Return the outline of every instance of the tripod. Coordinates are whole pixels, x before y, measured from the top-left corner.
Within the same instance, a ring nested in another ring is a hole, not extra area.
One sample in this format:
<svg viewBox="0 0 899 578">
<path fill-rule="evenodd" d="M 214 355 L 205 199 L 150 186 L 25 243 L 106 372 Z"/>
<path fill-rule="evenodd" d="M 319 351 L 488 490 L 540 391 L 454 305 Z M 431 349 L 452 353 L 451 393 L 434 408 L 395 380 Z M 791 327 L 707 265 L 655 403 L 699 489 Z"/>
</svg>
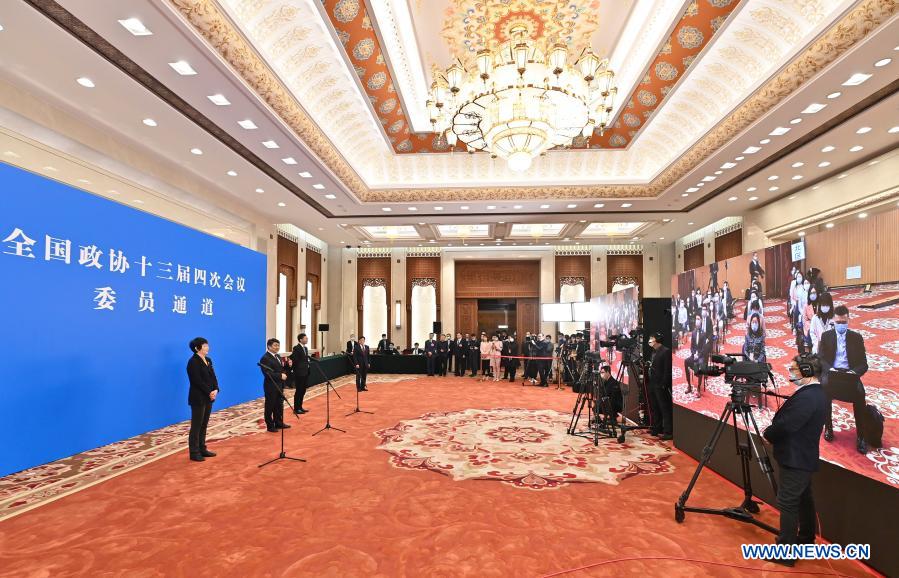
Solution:
<svg viewBox="0 0 899 578">
<path fill-rule="evenodd" d="M 280 428 L 280 452 L 278 456 L 264 463 L 258 465 L 259 469 L 274 462 L 284 459 L 293 461 L 306 462 L 305 459 L 287 456 L 284 447 L 284 428 Z M 274 384 L 282 400 L 285 401 L 293 414 L 293 407 L 282 391 L 284 389 L 278 386 L 271 374 L 271 370 L 260 363 L 256 364 L 261 368 L 263 372 Z M 295 418 L 299 421 L 299 417 L 294 413 Z"/>
<path fill-rule="evenodd" d="M 679 523 L 683 523 L 686 511 L 719 515 L 754 525 L 777 534 L 777 529 L 754 518 L 753 514 L 760 512 L 758 502 L 753 500 L 749 463 L 754 455 L 763 473 L 770 484 L 775 495 L 778 493 L 772 466 L 765 446 L 761 444 L 762 452 L 751 434 L 761 437 L 757 424 L 751 410 L 751 405 L 746 402 L 747 384 L 732 384 L 731 399 L 726 405 L 720 417 L 717 425 L 708 443 L 703 449 L 700 461 L 688 486 L 675 505 L 675 520 Z M 685 506 L 690 494 L 702 470 L 708 463 L 727 423 L 731 420 L 735 431 L 735 444 L 741 461 L 742 481 L 744 492 L 744 499 L 740 506 L 720 509 Z M 741 436 L 737 418 L 739 414 L 742 418 L 742 422 L 745 428 L 745 441 L 741 441 Z"/>
<path fill-rule="evenodd" d="M 319 365 L 318 361 L 314 360 L 313 366 L 316 368 L 324 380 L 326 389 L 326 425 L 311 435 L 314 436 L 326 430 L 335 430 L 346 434 L 346 431 L 339 428 L 333 427 L 330 423 L 330 393 L 333 389 L 335 394 L 340 399 L 339 393 L 337 393 L 332 384 Z M 309 357 L 311 361 L 313 358 Z"/>
<path fill-rule="evenodd" d="M 360 408 L 359 395 L 360 391 L 358 387 L 356 387 L 356 405 L 355 409 L 346 415 L 347 417 L 358 413 L 375 414 L 371 411 L 361 410 Z M 352 360 L 349 361 L 352 363 Z"/>
<path fill-rule="evenodd" d="M 574 407 L 570 424 L 566 433 L 589 439 L 592 437 L 594 446 L 598 446 L 598 442 L 600 435 L 612 438 L 617 437 L 612 401 L 610 397 L 605 390 L 605 384 L 599 376 L 599 365 L 594 365 L 587 380 L 580 381 L 582 386 Z M 584 431 L 577 431 L 578 422 L 585 407 L 588 411 L 588 429 Z"/>
</svg>

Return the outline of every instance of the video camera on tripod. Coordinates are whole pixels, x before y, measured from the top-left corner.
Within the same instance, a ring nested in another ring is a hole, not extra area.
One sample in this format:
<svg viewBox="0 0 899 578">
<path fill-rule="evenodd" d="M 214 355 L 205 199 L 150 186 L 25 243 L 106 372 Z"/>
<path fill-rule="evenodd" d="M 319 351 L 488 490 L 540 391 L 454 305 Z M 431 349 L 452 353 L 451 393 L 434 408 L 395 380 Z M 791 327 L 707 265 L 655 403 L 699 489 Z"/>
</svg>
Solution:
<svg viewBox="0 0 899 578">
<path fill-rule="evenodd" d="M 711 364 L 696 371 L 697 375 L 703 375 L 713 377 L 724 375 L 725 383 L 746 388 L 755 386 L 766 387 L 769 379 L 773 382 L 773 377 L 770 364 L 744 360 L 739 362 L 736 357 L 746 357 L 741 353 L 732 353 L 728 354 L 715 354 L 711 356 Z"/>
<path fill-rule="evenodd" d="M 630 334 L 619 334 L 609 336 L 607 341 L 599 340 L 599 346 L 605 348 L 614 348 L 618 351 L 625 352 L 633 349 L 639 347 L 642 341 L 643 333 L 642 327 L 638 327 L 630 332 Z"/>
</svg>

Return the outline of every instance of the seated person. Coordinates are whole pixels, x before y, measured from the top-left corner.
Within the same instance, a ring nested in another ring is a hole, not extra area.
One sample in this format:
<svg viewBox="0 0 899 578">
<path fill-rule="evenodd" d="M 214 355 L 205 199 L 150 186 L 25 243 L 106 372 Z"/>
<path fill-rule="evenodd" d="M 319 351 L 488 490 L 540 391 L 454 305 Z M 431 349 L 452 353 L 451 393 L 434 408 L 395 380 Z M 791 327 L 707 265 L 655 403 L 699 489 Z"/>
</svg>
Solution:
<svg viewBox="0 0 899 578">
<path fill-rule="evenodd" d="M 399 352 L 397 348 L 393 342 L 390 342 L 387 347 L 386 351 L 385 352 L 386 355 L 397 355 L 400 353 Z"/>
<path fill-rule="evenodd" d="M 420 346 L 418 342 L 415 342 L 413 348 L 412 348 L 410 353 L 413 355 L 423 355 L 424 353 L 423 349 Z"/>
<path fill-rule="evenodd" d="M 830 402 L 834 399 L 852 403 L 856 427 L 856 448 L 859 453 L 866 454 L 868 447 L 862 436 L 860 426 L 866 415 L 865 389 L 861 379 L 868 369 L 864 340 L 861 334 L 848 329 L 849 311 L 845 305 L 839 305 L 834 310 L 834 329 L 827 330 L 821 336 L 818 348 L 818 353 L 823 369 L 821 382 Z M 824 434 L 824 439 L 829 442 L 834 439 L 832 423 L 832 412 L 828 411 Z M 832 411 L 832 402 L 827 408 Z"/>
<path fill-rule="evenodd" d="M 623 397 L 621 389 L 621 385 L 612 375 L 610 366 L 604 363 L 600 369 L 600 377 L 602 382 L 603 392 L 603 398 L 599 404 L 599 412 L 606 413 L 607 409 L 610 415 L 605 416 L 617 421 L 623 406 Z"/>
</svg>

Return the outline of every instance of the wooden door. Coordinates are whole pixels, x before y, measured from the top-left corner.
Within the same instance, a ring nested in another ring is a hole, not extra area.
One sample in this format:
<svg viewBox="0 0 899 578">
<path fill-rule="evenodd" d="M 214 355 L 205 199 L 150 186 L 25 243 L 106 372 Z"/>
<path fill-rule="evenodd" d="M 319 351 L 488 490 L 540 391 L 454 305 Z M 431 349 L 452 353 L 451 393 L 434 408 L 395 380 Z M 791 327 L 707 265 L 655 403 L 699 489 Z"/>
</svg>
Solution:
<svg viewBox="0 0 899 578">
<path fill-rule="evenodd" d="M 539 333 L 540 329 L 539 316 L 539 304 L 537 299 L 525 298 L 519 298 L 516 302 L 516 329 L 519 339 L 523 339 L 526 332 Z"/>
<path fill-rule="evenodd" d="M 456 299 L 456 311 L 455 324 L 457 333 L 463 333 L 476 334 L 478 330 L 477 326 L 478 308 L 478 299 L 470 298 L 468 299 Z"/>
</svg>

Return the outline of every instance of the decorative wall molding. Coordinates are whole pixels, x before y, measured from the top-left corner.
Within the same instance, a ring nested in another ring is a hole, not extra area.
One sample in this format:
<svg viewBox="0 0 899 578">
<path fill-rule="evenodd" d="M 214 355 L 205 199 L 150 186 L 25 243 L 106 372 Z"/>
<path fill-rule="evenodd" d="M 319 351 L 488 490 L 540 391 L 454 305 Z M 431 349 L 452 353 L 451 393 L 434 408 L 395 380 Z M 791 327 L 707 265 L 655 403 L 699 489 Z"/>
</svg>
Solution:
<svg viewBox="0 0 899 578">
<path fill-rule="evenodd" d="M 387 247 L 372 247 L 368 248 L 357 248 L 357 258 L 377 258 L 381 257 L 385 258 L 389 258 L 391 249 Z"/>
<path fill-rule="evenodd" d="M 629 245 L 627 246 L 609 246 L 607 251 L 607 255 L 643 255 L 643 245 L 635 245 L 631 246 Z"/>
</svg>

